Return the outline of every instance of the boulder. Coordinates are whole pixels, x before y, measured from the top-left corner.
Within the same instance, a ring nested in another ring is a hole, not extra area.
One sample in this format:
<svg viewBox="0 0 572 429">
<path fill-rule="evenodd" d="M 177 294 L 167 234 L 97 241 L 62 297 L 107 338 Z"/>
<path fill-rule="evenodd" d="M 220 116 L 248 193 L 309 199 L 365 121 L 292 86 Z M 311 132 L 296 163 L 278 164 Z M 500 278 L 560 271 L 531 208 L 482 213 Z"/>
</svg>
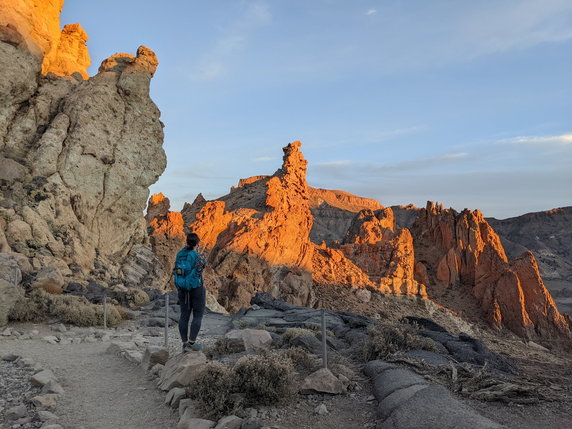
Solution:
<svg viewBox="0 0 572 429">
<path fill-rule="evenodd" d="M 192 409 L 188 408 L 180 418 L 176 429 L 212 429 L 216 426 L 216 422 L 209 420 L 204 419 L 196 418 L 192 416 Z"/>
<path fill-rule="evenodd" d="M 243 341 L 245 349 L 248 353 L 252 353 L 270 348 L 272 341 L 272 337 L 269 332 L 265 330 L 247 329 L 240 330 L 233 330 L 224 335 L 226 339 L 233 340 L 240 339 Z"/>
<path fill-rule="evenodd" d="M 0 253 L 0 278 L 8 282 L 12 283 L 16 285 L 20 283 L 22 279 L 22 275 L 21 270 L 19 266 L 17 257 L 13 254 L 4 253 Z"/>
<path fill-rule="evenodd" d="M 159 383 L 159 387 L 161 390 L 168 391 L 175 387 L 185 387 L 189 385 L 194 375 L 206 364 L 207 360 L 206 356 L 201 352 L 189 352 L 171 357 L 166 363 L 162 371 Z"/>
<path fill-rule="evenodd" d="M 19 163 L 11 159 L 0 156 L 0 181 L 11 183 L 17 180 L 22 181 L 27 171 L 25 167 Z"/>
<path fill-rule="evenodd" d="M 61 294 L 63 289 L 64 283 L 64 279 L 60 272 L 57 268 L 53 267 L 47 267 L 38 272 L 36 277 L 32 283 L 32 288 L 36 289 L 40 288 L 44 290 L 49 293 L 56 294 Z"/>
<path fill-rule="evenodd" d="M 58 394 L 63 394 L 64 390 L 62 386 L 54 379 L 50 380 L 44 385 L 42 389 L 42 393 L 47 394 L 51 393 Z"/>
<path fill-rule="evenodd" d="M 185 398 L 186 394 L 186 390 L 183 388 L 174 387 L 176 388 L 171 389 L 166 396 L 165 401 L 165 405 L 169 405 L 173 408 L 179 408 L 179 404 L 182 399 Z"/>
<path fill-rule="evenodd" d="M 30 379 L 32 386 L 37 387 L 43 387 L 47 385 L 51 382 L 58 382 L 56 377 L 51 370 L 43 370 L 33 375 Z"/>
<path fill-rule="evenodd" d="M 220 419 L 215 427 L 215 429 L 240 429 L 243 422 L 243 419 L 239 417 L 234 415 L 229 415 L 231 416 L 226 416 Z"/>
<path fill-rule="evenodd" d="M 12 421 L 20 419 L 26 417 L 28 414 L 26 406 L 24 404 L 20 404 L 18 405 L 10 408 L 5 411 L 5 416 L 8 421 Z"/>
<path fill-rule="evenodd" d="M 149 370 L 157 364 L 165 365 L 169 358 L 169 354 L 168 350 L 163 347 L 159 346 L 155 346 L 149 345 L 146 349 L 143 355 L 141 365 L 145 370 Z"/>
<path fill-rule="evenodd" d="M 327 368 L 321 368 L 304 379 L 300 392 L 302 394 L 314 394 L 318 393 L 339 394 L 344 393 L 343 385 L 339 379 Z"/>
<path fill-rule="evenodd" d="M 31 403 L 35 405 L 36 407 L 51 410 L 55 409 L 57 404 L 58 396 L 57 394 L 41 394 L 43 395 L 38 395 L 32 398 L 31 399 Z"/>
<path fill-rule="evenodd" d="M 8 316 L 18 299 L 24 296 L 24 292 L 22 288 L 12 283 L 0 278 L 0 326 L 5 326 L 8 322 Z"/>
</svg>

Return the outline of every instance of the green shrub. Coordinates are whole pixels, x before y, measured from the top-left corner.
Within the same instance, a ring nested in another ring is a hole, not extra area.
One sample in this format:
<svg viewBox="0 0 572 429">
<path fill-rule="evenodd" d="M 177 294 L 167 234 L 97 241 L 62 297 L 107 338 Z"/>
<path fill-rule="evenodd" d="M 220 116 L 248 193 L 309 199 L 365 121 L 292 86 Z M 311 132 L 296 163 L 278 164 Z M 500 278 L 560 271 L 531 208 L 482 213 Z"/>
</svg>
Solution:
<svg viewBox="0 0 572 429">
<path fill-rule="evenodd" d="M 364 357 L 367 361 L 374 359 L 384 359 L 398 352 L 405 352 L 416 349 L 422 349 L 435 351 L 434 343 L 429 339 L 420 336 L 416 327 L 408 324 L 393 325 L 377 323 L 368 327 L 368 331 L 370 335 L 369 340 L 365 342 L 363 351 Z"/>
<path fill-rule="evenodd" d="M 90 303 L 85 297 L 66 295 L 53 295 L 48 293 L 41 289 L 35 289 L 30 293 L 28 297 L 20 298 L 16 303 L 9 315 L 9 319 L 15 321 L 41 321 L 51 318 L 57 318 L 60 322 L 79 326 L 99 326 L 103 325 L 103 306 Z M 117 309 L 111 305 L 107 305 L 107 324 L 111 327 L 117 326 L 122 320 L 121 316 Z"/>
</svg>

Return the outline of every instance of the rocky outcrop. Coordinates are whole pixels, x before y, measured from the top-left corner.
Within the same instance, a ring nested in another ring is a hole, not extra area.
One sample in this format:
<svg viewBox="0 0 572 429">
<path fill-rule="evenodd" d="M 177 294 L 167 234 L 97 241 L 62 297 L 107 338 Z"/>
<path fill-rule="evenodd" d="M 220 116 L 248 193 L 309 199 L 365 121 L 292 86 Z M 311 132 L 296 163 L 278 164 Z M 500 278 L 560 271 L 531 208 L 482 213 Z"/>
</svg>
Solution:
<svg viewBox="0 0 572 429">
<path fill-rule="evenodd" d="M 392 208 L 386 208 L 377 211 L 363 210 L 356 216 L 347 234 L 341 249 L 346 256 L 368 275 L 381 292 L 401 295 L 413 295 L 426 296 L 425 286 L 414 278 L 415 264 L 415 255 L 412 236 L 408 229 L 403 228 L 396 231 Z"/>
<path fill-rule="evenodd" d="M 363 210 L 379 210 L 383 208 L 380 203 L 375 200 L 359 197 L 343 191 L 321 189 L 309 187 L 309 201 L 313 219 L 313 225 L 310 237 L 312 241 L 317 244 L 324 242 L 329 245 L 343 241 L 346 233 L 350 227 L 356 214 Z"/>
<path fill-rule="evenodd" d="M 173 212 L 169 210 L 170 206 L 169 200 L 162 194 L 154 194 L 150 199 L 148 205 L 146 219 L 148 223 L 148 232 L 150 237 L 150 241 L 153 251 L 158 258 L 161 264 L 164 273 L 169 276 L 174 265 L 177 252 L 184 247 L 186 240 L 185 228 L 182 216 L 180 212 Z M 164 284 L 167 279 L 161 279 L 160 283 Z"/>
<path fill-rule="evenodd" d="M 500 220 L 492 218 L 486 219 L 500 236 L 508 256 L 513 259 L 527 250 L 532 251 L 536 258 L 542 277 L 547 284 L 554 289 L 566 286 L 572 290 L 572 248 L 572 207 L 563 207 L 546 211 L 526 214 L 521 216 Z"/>
<path fill-rule="evenodd" d="M 27 1 L 5 2 L 0 6 L 0 163 L 9 167 L 0 177 L 2 228 L 0 240 L 3 251 L 12 251 L 26 258 L 36 271 L 49 266 L 56 267 L 63 276 L 88 274 L 97 264 L 104 279 L 121 278 L 121 266 L 133 246 L 147 244 L 146 227 L 142 214 L 149 193 L 148 187 L 156 181 L 166 166 L 166 158 L 162 148 L 163 134 L 159 111 L 149 97 L 149 84 L 157 66 L 155 53 L 141 46 L 136 55 L 118 54 L 104 61 L 97 75 L 85 81 L 75 72 L 84 73 L 89 61 L 84 42 L 87 37 L 79 25 L 66 26 L 60 34 L 59 14 L 63 1 Z"/>
<path fill-rule="evenodd" d="M 50 52 L 43 61 L 42 68 L 42 73 L 53 73 L 59 76 L 69 76 L 75 73 L 79 73 L 84 80 L 89 78 L 87 70 L 91 62 L 86 44 L 88 39 L 87 34 L 80 24 L 69 24 L 64 26 L 57 47 Z"/>
<path fill-rule="evenodd" d="M 312 305 L 311 280 L 313 246 L 309 238 L 312 222 L 308 201 L 306 177 L 306 162 L 299 149 L 301 142 L 294 142 L 285 147 L 282 167 L 273 175 L 234 189 L 230 194 L 217 201 L 206 203 L 196 216 L 196 221 L 189 228 L 198 234 L 205 245 L 210 249 L 209 264 L 220 284 L 216 287 L 219 300 L 230 312 L 248 304 L 256 291 L 271 291 L 276 295 L 299 305 Z M 251 191 L 263 189 L 263 193 Z"/>
<path fill-rule="evenodd" d="M 438 300 L 449 295 L 448 290 L 459 290 L 471 293 L 476 298 L 485 317 L 492 326 L 497 328 L 506 327 L 521 336 L 545 340 L 571 338 L 570 321 L 559 313 L 550 294 L 543 284 L 534 255 L 529 252 L 509 262 L 499 237 L 478 210 L 472 211 L 466 209 L 460 213 L 429 202 L 426 209 L 421 210 L 412 229 L 418 260 L 425 266 L 416 270 L 419 276 L 425 275 L 430 279 L 431 285 L 428 289 L 429 296 Z M 448 307 L 455 306 L 455 302 L 447 302 Z"/>
</svg>

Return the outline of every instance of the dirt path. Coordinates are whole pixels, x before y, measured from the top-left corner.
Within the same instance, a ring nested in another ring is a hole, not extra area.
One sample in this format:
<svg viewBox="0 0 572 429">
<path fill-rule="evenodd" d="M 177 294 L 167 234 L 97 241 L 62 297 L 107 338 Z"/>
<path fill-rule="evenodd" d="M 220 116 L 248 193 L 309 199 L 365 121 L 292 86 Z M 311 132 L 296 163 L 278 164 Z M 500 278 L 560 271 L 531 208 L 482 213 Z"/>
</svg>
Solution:
<svg viewBox="0 0 572 429">
<path fill-rule="evenodd" d="M 144 371 L 138 366 L 131 363 L 120 357 L 105 353 L 109 343 L 104 342 L 63 345 L 52 345 L 40 340 L 0 341 L 0 355 L 12 352 L 33 359 L 46 368 L 51 369 L 58 378 L 65 391 L 59 401 L 55 412 L 59 417 L 59 422 L 64 428 L 85 429 L 108 429 L 112 428 L 137 429 L 164 429 L 176 427 L 178 418 L 163 404 L 164 394 L 155 388 L 153 382 L 147 380 Z"/>
</svg>

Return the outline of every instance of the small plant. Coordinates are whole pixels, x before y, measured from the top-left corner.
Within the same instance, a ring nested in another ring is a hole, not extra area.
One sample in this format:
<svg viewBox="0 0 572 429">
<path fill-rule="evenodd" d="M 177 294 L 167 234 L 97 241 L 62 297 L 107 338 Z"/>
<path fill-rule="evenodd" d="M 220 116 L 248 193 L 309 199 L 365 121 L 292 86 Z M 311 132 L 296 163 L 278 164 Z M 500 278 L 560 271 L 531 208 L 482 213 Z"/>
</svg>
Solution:
<svg viewBox="0 0 572 429">
<path fill-rule="evenodd" d="M 103 306 L 92 304 L 84 297 L 68 295 L 53 295 L 48 293 L 41 289 L 36 289 L 31 292 L 27 298 L 23 297 L 18 300 L 9 314 L 9 320 L 18 321 L 42 321 L 49 318 L 57 318 L 60 322 L 79 326 L 101 326 L 103 323 Z M 108 326 L 113 327 L 118 325 L 122 319 L 120 314 L 114 306 L 111 305 L 107 307 L 107 322 Z"/>
<path fill-rule="evenodd" d="M 187 389 L 190 397 L 198 401 L 213 414 L 218 417 L 230 413 L 240 405 L 237 401 L 237 396 L 233 394 L 236 387 L 235 375 L 232 369 L 218 362 L 209 362 L 204 367 L 194 378 L 192 384 L 192 388 Z"/>
<path fill-rule="evenodd" d="M 248 321 L 244 320 L 245 319 L 242 319 L 238 320 L 234 320 L 233 319 L 232 324 L 235 329 L 245 329 L 249 327 Z"/>
<path fill-rule="evenodd" d="M 249 406 L 259 404 L 267 405 L 278 402 L 281 400 L 290 398 L 294 394 L 293 373 L 293 366 L 291 360 L 275 352 L 268 352 L 260 355 L 248 355 L 238 360 L 233 370 L 236 378 L 237 390 L 245 395 L 245 405 Z"/>
<path fill-rule="evenodd" d="M 205 354 L 211 359 L 215 357 L 227 355 L 237 353 L 243 352 L 245 349 L 242 339 L 229 339 L 225 337 L 219 337 L 213 346 L 208 347 L 205 351 Z"/>
<path fill-rule="evenodd" d="M 139 289 L 131 288 L 126 294 L 126 299 L 129 305 L 129 306 L 140 307 L 147 304 L 150 300 L 148 294 L 144 291 Z"/>
<path fill-rule="evenodd" d="M 302 336 L 316 336 L 316 332 L 312 331 L 308 329 L 300 328 L 290 328 L 286 330 L 282 336 L 283 340 L 283 342 L 287 344 L 291 344 L 293 340 L 297 337 Z"/>
<path fill-rule="evenodd" d="M 426 338 L 420 337 L 418 330 L 415 326 L 408 324 L 393 325 L 377 323 L 368 327 L 368 331 L 370 335 L 369 340 L 364 343 L 363 353 L 364 357 L 367 361 L 374 359 L 383 359 L 398 352 L 405 352 L 416 349 L 422 349 L 435 351 L 435 347 L 432 341 Z"/>
<path fill-rule="evenodd" d="M 313 369 L 315 365 L 315 361 L 306 350 L 301 347 L 291 347 L 280 351 L 280 354 L 286 358 L 290 359 L 296 368 Z"/>
</svg>

